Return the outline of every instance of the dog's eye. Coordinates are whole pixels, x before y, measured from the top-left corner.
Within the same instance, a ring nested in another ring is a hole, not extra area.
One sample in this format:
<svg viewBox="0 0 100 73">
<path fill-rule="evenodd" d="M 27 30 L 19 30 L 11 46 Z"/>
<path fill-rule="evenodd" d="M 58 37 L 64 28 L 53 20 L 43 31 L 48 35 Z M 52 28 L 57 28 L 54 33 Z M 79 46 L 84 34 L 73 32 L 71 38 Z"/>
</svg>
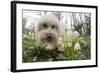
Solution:
<svg viewBox="0 0 100 73">
<path fill-rule="evenodd" d="M 54 27 L 56 26 L 52 25 L 52 29 L 56 28 Z"/>
<path fill-rule="evenodd" d="M 47 24 L 45 22 L 43 25 L 44 28 L 48 28 Z"/>
</svg>

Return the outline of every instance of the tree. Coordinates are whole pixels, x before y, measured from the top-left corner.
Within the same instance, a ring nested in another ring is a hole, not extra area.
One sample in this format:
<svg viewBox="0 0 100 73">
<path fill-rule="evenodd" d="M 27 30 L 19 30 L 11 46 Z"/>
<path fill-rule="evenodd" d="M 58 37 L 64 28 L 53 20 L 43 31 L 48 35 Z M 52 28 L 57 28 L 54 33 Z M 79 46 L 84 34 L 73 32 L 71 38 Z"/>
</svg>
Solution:
<svg viewBox="0 0 100 73">
<path fill-rule="evenodd" d="M 25 33 L 25 27 L 27 20 L 27 18 L 23 18 L 22 21 L 22 33 Z"/>
</svg>

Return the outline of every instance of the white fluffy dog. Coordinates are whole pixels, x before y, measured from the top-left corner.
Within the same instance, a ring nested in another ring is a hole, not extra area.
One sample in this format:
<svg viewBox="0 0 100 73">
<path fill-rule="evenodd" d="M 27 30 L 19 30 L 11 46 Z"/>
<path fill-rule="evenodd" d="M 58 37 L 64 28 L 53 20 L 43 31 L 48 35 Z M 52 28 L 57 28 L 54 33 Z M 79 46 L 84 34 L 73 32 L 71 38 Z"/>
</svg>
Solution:
<svg viewBox="0 0 100 73">
<path fill-rule="evenodd" d="M 36 39 L 39 43 L 39 44 L 47 46 L 44 48 L 47 50 L 51 50 L 59 48 L 60 46 L 58 43 L 58 39 L 60 35 L 60 25 L 59 27 L 60 23 L 53 15 L 43 15 L 45 16 L 41 16 L 36 25 L 35 28 Z"/>
</svg>

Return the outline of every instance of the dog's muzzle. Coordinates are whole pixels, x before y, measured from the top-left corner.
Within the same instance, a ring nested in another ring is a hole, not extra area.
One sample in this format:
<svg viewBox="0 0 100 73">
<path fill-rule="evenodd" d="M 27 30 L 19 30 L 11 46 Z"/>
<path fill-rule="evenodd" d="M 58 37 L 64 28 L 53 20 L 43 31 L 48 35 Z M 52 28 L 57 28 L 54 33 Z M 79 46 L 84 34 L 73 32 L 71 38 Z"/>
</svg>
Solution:
<svg viewBox="0 0 100 73">
<path fill-rule="evenodd" d="M 51 34 L 47 34 L 47 42 L 51 42 L 52 40 L 52 35 Z"/>
</svg>

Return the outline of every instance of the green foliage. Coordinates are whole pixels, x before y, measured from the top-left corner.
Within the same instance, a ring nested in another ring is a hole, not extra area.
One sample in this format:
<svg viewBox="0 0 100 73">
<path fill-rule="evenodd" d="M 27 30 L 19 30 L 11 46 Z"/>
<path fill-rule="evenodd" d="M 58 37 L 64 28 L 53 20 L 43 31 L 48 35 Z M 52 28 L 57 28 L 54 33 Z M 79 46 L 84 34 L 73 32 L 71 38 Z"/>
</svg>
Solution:
<svg viewBox="0 0 100 73">
<path fill-rule="evenodd" d="M 90 36 L 87 36 L 83 37 L 83 40 L 86 40 L 84 41 L 80 41 L 81 49 L 82 47 L 81 52 L 84 54 L 79 56 L 81 56 L 81 59 L 86 60 L 86 59 L 90 59 L 91 57 L 91 49 Z M 83 55 L 84 55 L 84 56 L 83 57 Z"/>
<path fill-rule="evenodd" d="M 61 37 L 62 39 L 62 41 L 64 45 L 64 50 L 63 52 L 56 50 L 58 49 L 50 50 L 50 51 L 45 49 L 45 46 L 39 45 L 38 42 L 34 41 L 36 40 L 31 38 L 26 37 L 28 38 L 23 38 L 22 43 L 22 51 L 23 53 L 22 58 L 23 56 L 23 60 L 24 64 L 26 61 L 27 63 L 30 62 L 41 62 L 45 61 L 43 62 L 48 61 L 60 61 L 69 60 L 67 61 L 72 60 L 83 60 L 90 59 L 90 44 L 91 46 L 90 42 L 90 38 L 89 36 L 83 37 L 79 37 L 71 35 L 69 39 L 68 36 L 69 32 L 68 34 L 64 33 L 65 34 Z M 81 46 L 77 47 L 79 45 Z M 75 46 L 76 44 L 76 47 Z M 79 49 L 80 48 L 82 49 Z"/>
</svg>

